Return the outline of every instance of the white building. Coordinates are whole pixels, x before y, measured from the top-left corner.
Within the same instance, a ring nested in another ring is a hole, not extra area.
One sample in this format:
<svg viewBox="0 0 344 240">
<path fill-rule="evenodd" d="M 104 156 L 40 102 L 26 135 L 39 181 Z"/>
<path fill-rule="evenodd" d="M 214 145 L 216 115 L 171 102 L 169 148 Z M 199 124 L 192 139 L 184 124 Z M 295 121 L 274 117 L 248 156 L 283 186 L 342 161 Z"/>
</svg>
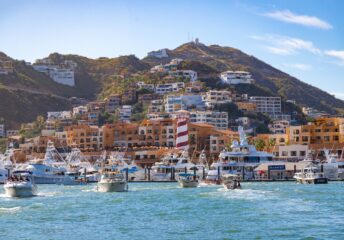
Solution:
<svg viewBox="0 0 344 240">
<path fill-rule="evenodd" d="M 221 130 L 226 130 L 228 127 L 228 114 L 227 112 L 223 112 L 203 111 L 196 111 L 194 112 L 190 112 L 190 122 L 195 123 L 203 123 L 211 125 L 213 125 L 216 129 Z"/>
<path fill-rule="evenodd" d="M 294 159 L 303 160 L 306 156 L 307 153 L 309 149 L 308 145 L 295 144 L 293 145 L 277 146 L 279 147 L 275 149 L 278 151 L 273 151 L 273 154 L 277 157 L 281 159 Z"/>
<path fill-rule="evenodd" d="M 286 120 L 276 120 L 274 121 L 270 124 L 268 126 L 270 131 L 274 134 L 281 134 L 286 133 L 286 128 L 290 126 L 290 122 Z"/>
<path fill-rule="evenodd" d="M 182 100 L 182 96 L 180 95 L 166 95 L 164 99 L 165 112 L 170 113 L 176 112 L 184 109 L 183 101 Z"/>
<path fill-rule="evenodd" d="M 168 113 L 172 113 L 181 110 L 203 110 L 207 109 L 201 95 L 189 94 L 185 95 L 166 95 L 164 99 L 164 101 L 165 111 Z"/>
<path fill-rule="evenodd" d="M 66 85 L 73 86 L 75 85 L 74 74 L 74 70 L 69 68 L 60 68 L 59 66 L 55 65 L 33 65 L 33 68 L 37 71 L 47 74 L 52 79 L 56 82 Z"/>
<path fill-rule="evenodd" d="M 167 50 L 168 49 L 161 49 L 157 51 L 152 51 L 148 53 L 148 56 L 151 57 L 162 58 L 166 58 L 168 57 Z"/>
<path fill-rule="evenodd" d="M 157 84 L 155 88 L 155 93 L 160 94 L 164 94 L 173 92 L 177 92 L 186 87 L 184 82 L 177 82 L 175 83 Z"/>
<path fill-rule="evenodd" d="M 155 87 L 154 89 L 154 84 L 147 84 L 142 81 L 138 82 L 136 83 L 138 84 L 136 84 L 139 89 L 145 89 L 149 90 L 154 91 Z"/>
<path fill-rule="evenodd" d="M 243 71 L 225 71 L 220 74 L 220 77 L 223 82 L 227 84 L 234 84 L 232 85 L 239 84 L 251 84 L 253 81 L 252 76 L 249 72 Z"/>
<path fill-rule="evenodd" d="M 75 84 L 74 75 L 74 71 L 70 69 L 69 69 L 56 68 L 49 71 L 49 75 L 54 81 L 65 85 L 74 86 Z"/>
<path fill-rule="evenodd" d="M 152 100 L 149 107 L 148 112 L 151 113 L 162 113 L 164 109 L 164 104 L 162 103 L 164 103 L 162 99 L 158 99 L 156 100 Z"/>
<path fill-rule="evenodd" d="M 0 124 L 0 136 L 1 138 L 6 136 L 5 127 L 5 125 L 4 124 Z"/>
<path fill-rule="evenodd" d="M 217 105 L 223 104 L 227 103 L 232 102 L 232 98 L 231 94 L 233 94 L 229 91 L 224 91 L 210 90 L 212 91 L 208 91 L 204 97 L 204 99 L 205 103 L 208 108 L 214 108 L 216 104 Z"/>
<path fill-rule="evenodd" d="M 61 111 L 57 112 L 47 112 L 47 120 L 58 120 L 71 119 L 72 117 L 72 112 L 70 111 Z"/>
<path fill-rule="evenodd" d="M 250 97 L 249 101 L 255 104 L 256 104 L 256 111 L 262 113 L 267 114 L 271 116 L 273 116 L 277 114 L 280 114 L 282 109 L 281 108 L 281 99 L 280 97 L 276 97 L 258 96 L 254 96 Z"/>
<path fill-rule="evenodd" d="M 120 108 L 119 112 L 120 118 L 121 121 L 130 122 L 131 117 L 132 113 L 132 106 L 130 105 L 124 105 Z"/>
<path fill-rule="evenodd" d="M 197 80 L 197 72 L 192 70 L 177 70 L 173 71 L 170 71 L 169 74 L 170 76 L 177 77 L 181 77 L 190 79 L 191 82 L 193 82 Z"/>
<path fill-rule="evenodd" d="M 8 137 L 15 136 L 19 135 L 19 130 L 18 130 L 8 129 L 10 130 L 6 130 L 6 136 Z"/>
<path fill-rule="evenodd" d="M 74 116 L 78 115 L 82 115 L 87 113 L 88 111 L 88 110 L 87 106 L 77 106 L 79 107 L 74 107 L 73 110 L 73 114 Z"/>
</svg>

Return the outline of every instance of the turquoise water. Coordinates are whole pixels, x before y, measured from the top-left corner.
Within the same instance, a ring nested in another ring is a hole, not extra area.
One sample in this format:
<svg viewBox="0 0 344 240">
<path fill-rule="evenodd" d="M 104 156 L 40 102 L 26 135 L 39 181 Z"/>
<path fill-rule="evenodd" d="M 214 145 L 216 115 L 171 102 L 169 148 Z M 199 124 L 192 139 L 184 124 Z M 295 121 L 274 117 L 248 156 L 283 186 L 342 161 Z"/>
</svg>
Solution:
<svg viewBox="0 0 344 240">
<path fill-rule="evenodd" d="M 201 187 L 194 189 L 185 189 L 179 188 L 177 183 L 130 183 L 128 193 L 102 193 L 94 191 L 96 185 L 80 186 L 69 186 L 39 185 L 39 196 L 27 199 L 12 199 L 4 196 L 2 186 L 0 192 L 0 239 L 78 239 L 82 240 L 95 239 L 245 239 L 344 239 L 344 182 L 331 182 L 327 185 L 300 185 L 293 182 L 281 183 L 242 183 L 243 190 L 224 190 L 221 186 Z"/>
</svg>

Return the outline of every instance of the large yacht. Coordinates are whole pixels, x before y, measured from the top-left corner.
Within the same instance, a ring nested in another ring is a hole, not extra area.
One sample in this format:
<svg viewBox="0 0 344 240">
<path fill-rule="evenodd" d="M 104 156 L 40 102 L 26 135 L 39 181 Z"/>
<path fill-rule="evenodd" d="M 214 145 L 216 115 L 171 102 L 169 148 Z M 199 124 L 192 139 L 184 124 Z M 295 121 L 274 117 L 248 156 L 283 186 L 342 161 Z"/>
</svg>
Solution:
<svg viewBox="0 0 344 240">
<path fill-rule="evenodd" d="M 260 163 L 273 160 L 273 155 L 269 153 L 261 151 L 257 151 L 254 145 L 248 144 L 243 128 L 240 126 L 238 130 L 239 131 L 240 141 L 234 140 L 231 146 L 232 151 L 222 151 L 219 156 L 219 161 L 212 164 L 208 172 L 206 180 L 209 181 L 218 181 L 226 174 L 235 174 L 240 175 L 242 179 L 253 179 L 254 177 L 253 169 L 259 165 Z"/>
</svg>

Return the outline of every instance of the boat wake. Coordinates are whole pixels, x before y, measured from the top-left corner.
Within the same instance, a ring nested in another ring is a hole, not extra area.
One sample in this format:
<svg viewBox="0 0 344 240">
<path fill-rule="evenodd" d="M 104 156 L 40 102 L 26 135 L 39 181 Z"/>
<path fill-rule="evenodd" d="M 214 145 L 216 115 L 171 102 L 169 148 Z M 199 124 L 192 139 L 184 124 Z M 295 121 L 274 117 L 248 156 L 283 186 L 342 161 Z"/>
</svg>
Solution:
<svg viewBox="0 0 344 240">
<path fill-rule="evenodd" d="M 3 213 L 10 213 L 12 214 L 17 212 L 21 210 L 23 208 L 21 207 L 15 207 L 5 208 L 1 207 L 0 210 L 0 214 Z"/>
<path fill-rule="evenodd" d="M 39 192 L 34 196 L 41 197 L 52 197 L 57 195 L 61 193 L 58 192 Z"/>
<path fill-rule="evenodd" d="M 229 190 L 224 188 L 220 188 L 213 192 L 201 193 L 201 195 L 215 198 L 228 199 L 239 200 L 243 200 L 254 201 L 252 200 L 270 199 L 274 198 L 273 192 L 269 191 L 258 190 L 248 189 L 239 189 Z"/>
</svg>

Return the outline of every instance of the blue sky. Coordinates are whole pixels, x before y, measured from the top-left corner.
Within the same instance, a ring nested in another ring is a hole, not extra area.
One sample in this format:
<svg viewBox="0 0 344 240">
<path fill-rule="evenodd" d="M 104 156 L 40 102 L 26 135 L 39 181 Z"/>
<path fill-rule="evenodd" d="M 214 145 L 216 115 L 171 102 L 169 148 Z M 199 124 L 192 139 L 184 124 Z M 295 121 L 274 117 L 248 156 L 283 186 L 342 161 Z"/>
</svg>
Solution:
<svg viewBox="0 0 344 240">
<path fill-rule="evenodd" d="M 163 48 L 175 48 L 193 38 L 198 37 L 202 43 L 235 47 L 268 63 L 304 81 L 336 95 L 344 100 L 344 27 L 344 16 L 341 12 L 344 8 L 344 1 L 338 0 L 280 0 L 239 1 L 235 0 L 219 1 L 210 0 L 206 1 L 198 0 L 133 1 L 129 0 L 118 1 L 62 0 L 0 0 L 0 50 L 13 58 L 31 61 L 44 57 L 53 52 L 78 54 L 94 58 L 105 56 L 114 57 L 121 55 L 134 54 L 142 59 L 148 51 Z"/>
</svg>

